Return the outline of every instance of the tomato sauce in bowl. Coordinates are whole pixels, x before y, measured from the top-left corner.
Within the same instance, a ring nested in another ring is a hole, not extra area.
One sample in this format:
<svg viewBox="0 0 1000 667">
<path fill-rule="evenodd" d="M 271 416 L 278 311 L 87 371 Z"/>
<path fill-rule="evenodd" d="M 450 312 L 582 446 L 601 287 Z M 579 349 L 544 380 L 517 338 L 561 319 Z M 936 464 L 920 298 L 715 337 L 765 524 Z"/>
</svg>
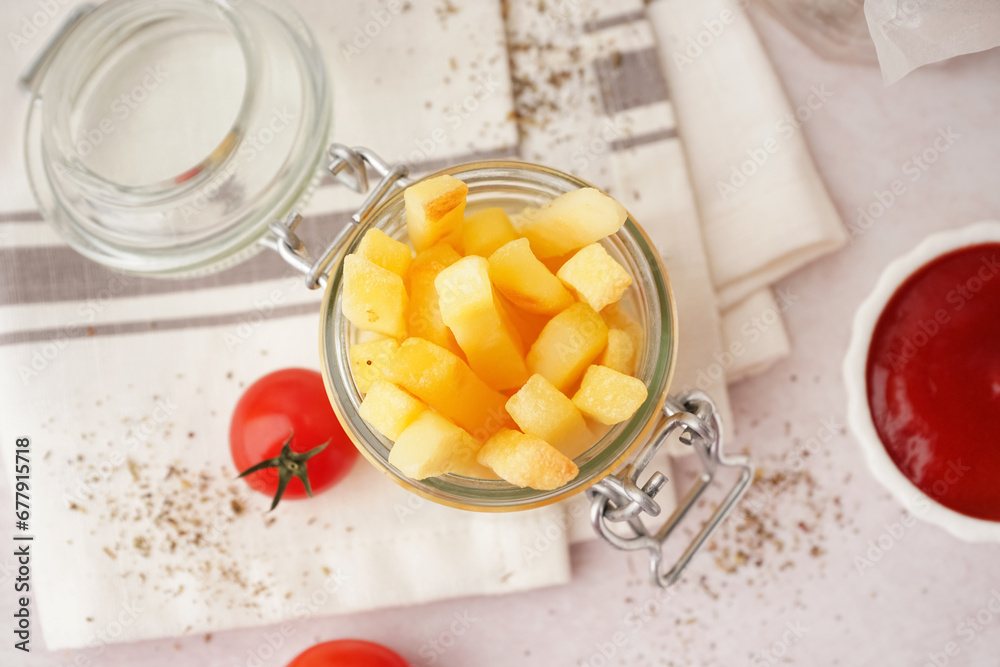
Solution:
<svg viewBox="0 0 1000 667">
<path fill-rule="evenodd" d="M 880 440 L 897 468 L 922 492 L 944 506 L 970 517 L 1000 522 L 1000 243 L 986 243 L 958 249 L 926 263 L 899 286 L 879 316 L 869 347 L 866 368 L 867 397 L 872 419 Z"/>
</svg>

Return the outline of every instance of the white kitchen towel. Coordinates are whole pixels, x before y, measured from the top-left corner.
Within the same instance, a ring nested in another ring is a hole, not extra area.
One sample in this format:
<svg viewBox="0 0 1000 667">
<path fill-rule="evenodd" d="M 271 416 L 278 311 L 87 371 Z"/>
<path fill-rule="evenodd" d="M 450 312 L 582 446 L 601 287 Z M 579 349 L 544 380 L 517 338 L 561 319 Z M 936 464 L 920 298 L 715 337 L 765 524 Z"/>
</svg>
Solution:
<svg viewBox="0 0 1000 667">
<path fill-rule="evenodd" d="M 524 158 L 546 162 L 583 176 L 618 197 L 648 232 L 664 260 L 678 308 L 680 353 L 673 389 L 699 388 L 711 395 L 727 425 L 732 423 L 726 386 L 728 381 L 762 370 L 789 351 L 780 315 L 767 289 L 758 290 L 746 304 L 720 316 L 694 192 L 689 174 L 683 137 L 678 134 L 673 100 L 669 96 L 655 37 L 641 2 L 541 4 L 519 0 L 510 3 L 507 17 L 515 95 Z M 747 336 L 756 316 L 768 318 L 768 326 Z M 684 454 L 689 450 L 678 446 L 673 453 Z"/>
<path fill-rule="evenodd" d="M 510 515 L 481 515 L 441 507 L 403 491 L 360 459 L 344 482 L 312 500 L 285 503 L 269 515 L 269 500 L 236 480 L 226 444 L 229 414 L 243 389 L 266 372 L 290 366 L 318 368 L 317 338 L 319 299 L 271 252 L 213 276 L 171 281 L 124 277 L 100 268 L 64 246 L 33 209 L 21 162 L 21 127 L 27 100 L 15 92 L 16 76 L 56 26 L 57 17 L 12 58 L 0 60 L 2 130 L 0 168 L 0 367 L 0 450 L 9 479 L 14 437 L 31 437 L 34 466 L 32 524 L 36 548 L 37 611 L 49 649 L 195 633 L 451 597 L 510 592 L 569 581 L 568 537 L 560 507 Z M 418 171 L 480 155 L 509 156 L 517 152 L 503 25 L 498 3 L 452 1 L 445 12 L 428 3 L 344 2 L 296 2 L 324 49 L 334 85 L 334 139 L 372 147 L 388 158 L 405 158 Z M 301 231 L 311 245 L 330 239 L 341 227 L 359 198 L 326 180 L 308 205 Z M 15 25 L 38 10 L 29 0 L 0 5 L 4 25 Z"/>
<path fill-rule="evenodd" d="M 647 9 L 661 46 L 660 55 L 668 80 L 679 129 L 683 138 L 699 208 L 707 252 L 720 305 L 725 310 L 821 256 L 843 245 L 847 236 L 813 162 L 801 126 L 829 100 L 829 92 L 818 83 L 805 99 L 790 103 L 751 23 L 737 0 L 653 0 Z"/>
</svg>

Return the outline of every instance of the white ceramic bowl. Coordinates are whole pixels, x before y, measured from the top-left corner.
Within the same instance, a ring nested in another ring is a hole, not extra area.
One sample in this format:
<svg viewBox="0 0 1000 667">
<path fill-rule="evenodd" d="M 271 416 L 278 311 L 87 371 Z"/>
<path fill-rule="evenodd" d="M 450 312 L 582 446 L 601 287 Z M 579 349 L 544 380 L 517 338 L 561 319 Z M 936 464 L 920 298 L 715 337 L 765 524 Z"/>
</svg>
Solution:
<svg viewBox="0 0 1000 667">
<path fill-rule="evenodd" d="M 848 424 L 863 452 L 873 475 L 899 501 L 917 517 L 941 527 L 960 539 L 972 542 L 1000 542 L 1000 522 L 970 517 L 945 507 L 917 488 L 897 467 L 890 457 L 879 437 L 872 419 L 867 397 L 866 370 L 869 347 L 874 329 L 884 308 L 897 289 L 916 271 L 934 259 L 959 248 L 986 243 L 1000 242 L 1000 222 L 991 221 L 930 235 L 910 252 L 892 262 L 885 268 L 872 292 L 860 305 L 855 315 L 851 342 L 842 367 L 848 395 Z"/>
</svg>

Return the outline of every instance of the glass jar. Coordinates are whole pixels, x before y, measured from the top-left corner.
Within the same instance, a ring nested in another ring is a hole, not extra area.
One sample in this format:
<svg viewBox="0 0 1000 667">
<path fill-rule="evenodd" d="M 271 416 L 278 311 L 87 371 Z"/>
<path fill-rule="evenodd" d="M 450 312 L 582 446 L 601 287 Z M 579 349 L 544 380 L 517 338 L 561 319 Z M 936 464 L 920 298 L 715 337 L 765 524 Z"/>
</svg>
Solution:
<svg viewBox="0 0 1000 667">
<path fill-rule="evenodd" d="M 34 92 L 26 129 L 26 163 L 30 182 L 43 215 L 75 250 L 101 264 L 132 274 L 175 277 L 225 268 L 257 252 L 270 220 L 283 218 L 314 185 L 326 147 L 332 106 L 322 54 L 301 18 L 283 3 L 257 0 L 111 0 L 97 7 L 78 10 L 22 81 Z"/>
<path fill-rule="evenodd" d="M 387 463 L 391 442 L 376 432 L 358 414 L 361 397 L 352 378 L 348 349 L 357 336 L 355 329 L 341 314 L 342 271 L 339 261 L 330 275 L 323 301 L 320 332 L 322 363 L 330 398 L 347 432 L 366 458 L 397 483 L 431 500 L 454 507 L 487 511 L 507 511 L 542 506 L 581 492 L 618 467 L 643 441 L 659 415 L 676 360 L 676 313 L 662 261 L 648 237 L 630 217 L 620 231 L 603 242 L 607 251 L 633 275 L 633 283 L 621 301 L 635 318 L 644 334 L 636 350 L 636 375 L 648 388 L 648 398 L 632 418 L 615 426 L 575 460 L 581 470 L 576 479 L 558 490 L 547 491 L 519 488 L 502 481 L 479 480 L 450 475 L 420 481 L 407 478 Z M 506 161 L 493 161 L 456 165 L 427 177 L 449 173 L 469 186 L 467 211 L 500 206 L 510 214 L 541 205 L 566 192 L 593 186 L 568 174 L 538 165 Z M 402 188 L 397 188 L 358 227 L 342 252 L 352 252 L 367 229 L 376 228 L 407 243 Z"/>
<path fill-rule="evenodd" d="M 326 287 L 320 318 L 321 369 L 332 405 L 353 442 L 373 465 L 403 487 L 432 501 L 462 509 L 493 512 L 522 510 L 542 506 L 587 491 L 592 502 L 591 519 L 597 533 L 616 548 L 649 550 L 652 580 L 659 585 L 671 584 L 746 489 L 753 473 L 745 458 L 725 456 L 721 448 L 722 430 L 710 401 L 696 392 L 672 399 L 667 393 L 678 352 L 676 310 L 661 258 L 640 226 L 629 216 L 621 230 L 601 242 L 634 279 L 622 302 L 643 332 L 636 351 L 636 376 L 646 384 L 649 396 L 632 418 L 611 428 L 576 459 L 580 474 L 560 489 L 544 491 L 516 487 L 506 482 L 449 475 L 420 481 L 407 478 L 387 462 L 391 442 L 372 430 L 358 413 L 361 397 L 352 378 L 348 350 L 358 333 L 341 314 L 342 259 L 371 227 L 405 240 L 403 189 L 411 183 L 404 166 L 387 164 L 368 149 L 333 144 L 323 164 L 331 105 L 321 54 L 303 21 L 278 0 L 111 0 L 97 9 L 86 7 L 74 13 L 22 79 L 33 95 L 26 131 L 26 156 L 29 176 L 42 213 L 70 245 L 90 259 L 120 271 L 166 278 L 216 270 L 244 260 L 264 247 L 275 251 L 304 275 L 307 288 Z M 443 170 L 469 185 L 468 210 L 498 205 L 512 214 L 590 184 L 558 170 L 522 162 L 492 161 L 457 165 Z M 296 234 L 303 217 L 294 212 L 317 180 L 321 163 L 338 180 L 368 197 L 327 248 L 314 257 Z M 655 497 L 668 481 L 659 471 L 639 482 L 652 458 L 672 434 L 695 449 L 705 471 L 658 530 L 648 530 L 641 519 L 661 513 Z M 672 567 L 662 567 L 662 547 L 713 480 L 719 468 L 737 468 L 739 478 Z M 189 72 L 192 85 L 169 91 L 171 70 Z M 137 124 L 128 132 L 116 122 L 115 103 Z M 170 102 L 143 106 L 143 101 L 165 91 Z M 377 173 L 381 179 L 368 193 L 368 173 Z M 149 62 L 151 52 L 164 62 Z"/>
</svg>

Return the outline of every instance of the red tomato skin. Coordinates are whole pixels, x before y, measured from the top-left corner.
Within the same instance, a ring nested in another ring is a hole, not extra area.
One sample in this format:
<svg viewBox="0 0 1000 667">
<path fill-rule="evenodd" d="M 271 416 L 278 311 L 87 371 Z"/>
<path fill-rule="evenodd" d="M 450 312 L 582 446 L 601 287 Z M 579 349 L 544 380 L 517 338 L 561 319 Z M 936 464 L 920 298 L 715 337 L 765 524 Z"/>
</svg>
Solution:
<svg viewBox="0 0 1000 667">
<path fill-rule="evenodd" d="M 346 639 L 326 642 L 309 648 L 294 659 L 287 667 L 409 667 L 409 663 L 396 653 L 388 648 L 379 644 L 363 640 Z"/>
<path fill-rule="evenodd" d="M 313 493 L 317 494 L 332 486 L 346 475 L 357 457 L 357 450 L 344 431 L 331 406 L 320 373 L 309 369 L 291 368 L 273 372 L 259 379 L 245 391 L 237 403 L 232 416 L 229 435 L 231 454 L 236 468 L 242 471 L 264 460 L 278 456 L 285 441 L 294 432 L 291 447 L 294 452 L 304 452 L 329 441 L 327 448 L 308 461 L 308 473 Z M 269 496 L 275 495 L 278 477 L 276 469 L 270 467 L 243 478 L 251 488 Z M 300 480 L 292 478 L 282 499 L 296 499 L 308 497 Z"/>
</svg>

